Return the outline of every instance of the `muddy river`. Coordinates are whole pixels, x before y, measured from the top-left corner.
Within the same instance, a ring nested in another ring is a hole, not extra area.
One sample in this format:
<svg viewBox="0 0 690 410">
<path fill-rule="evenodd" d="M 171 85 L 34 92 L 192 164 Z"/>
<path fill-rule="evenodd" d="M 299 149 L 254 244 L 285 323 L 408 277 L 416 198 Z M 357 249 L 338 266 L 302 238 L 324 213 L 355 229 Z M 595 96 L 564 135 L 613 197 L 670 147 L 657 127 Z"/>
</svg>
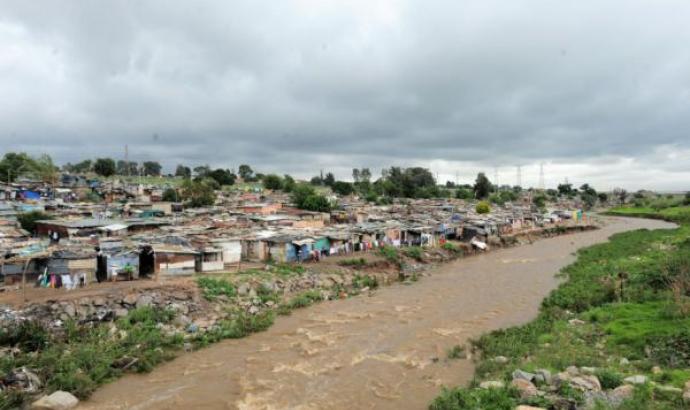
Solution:
<svg viewBox="0 0 690 410">
<path fill-rule="evenodd" d="M 399 284 L 380 289 L 371 296 L 364 295 L 340 301 L 325 302 L 277 319 L 276 324 L 267 331 L 243 339 L 225 341 L 200 351 L 184 355 L 144 375 L 129 375 L 98 390 L 89 401 L 82 404 L 81 409 L 420 409 L 425 409 L 443 385 L 451 386 L 465 383 L 472 379 L 473 369 L 471 359 L 446 360 L 446 350 L 490 330 L 523 323 L 535 317 L 541 300 L 559 283 L 554 274 L 575 259 L 573 252 L 579 248 L 604 241 L 613 233 L 640 228 L 665 228 L 673 225 L 660 221 L 610 218 L 601 230 L 563 236 L 453 262 L 434 269 L 433 275 L 408 286 Z"/>
</svg>

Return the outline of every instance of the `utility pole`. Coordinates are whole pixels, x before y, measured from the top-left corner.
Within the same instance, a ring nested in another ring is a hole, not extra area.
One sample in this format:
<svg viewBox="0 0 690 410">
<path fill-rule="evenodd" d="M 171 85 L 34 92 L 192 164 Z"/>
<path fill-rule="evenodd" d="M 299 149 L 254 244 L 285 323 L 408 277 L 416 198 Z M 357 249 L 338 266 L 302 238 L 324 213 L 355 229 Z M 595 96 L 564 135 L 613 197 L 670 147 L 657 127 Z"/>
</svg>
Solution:
<svg viewBox="0 0 690 410">
<path fill-rule="evenodd" d="M 130 174 L 130 167 L 128 157 L 128 146 L 129 145 L 125 144 L 125 160 L 126 174 L 129 178 Z"/>
<path fill-rule="evenodd" d="M 516 182 L 518 187 L 522 188 L 522 182 L 521 167 L 519 164 L 517 167 L 517 175 Z"/>
</svg>

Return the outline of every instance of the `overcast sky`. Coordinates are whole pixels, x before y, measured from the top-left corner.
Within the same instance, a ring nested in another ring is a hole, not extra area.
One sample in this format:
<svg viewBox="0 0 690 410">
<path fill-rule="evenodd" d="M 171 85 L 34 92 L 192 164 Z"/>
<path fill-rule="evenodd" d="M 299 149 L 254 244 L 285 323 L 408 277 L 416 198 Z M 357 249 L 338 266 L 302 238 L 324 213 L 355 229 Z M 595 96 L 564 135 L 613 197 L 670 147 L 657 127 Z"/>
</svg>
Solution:
<svg viewBox="0 0 690 410">
<path fill-rule="evenodd" d="M 685 0 L 555 1 L 484 0 L 470 1 L 301 0 L 161 1 L 0 1 L 0 149 L 49 154 L 59 163 L 100 156 L 123 158 L 126 143 L 132 160 L 160 160 L 169 172 L 178 163 L 234 168 L 245 162 L 263 172 L 288 172 L 304 178 L 325 170 L 349 180 L 352 167 L 369 166 L 377 177 L 382 166 L 428 166 L 441 179 L 468 182 L 481 170 L 493 179 L 497 171 L 500 183 L 516 183 L 516 167 L 521 164 L 523 186 L 538 186 L 539 164 L 544 163 L 546 185 L 553 186 L 566 178 L 577 185 L 588 181 L 601 190 L 615 187 L 690 190 L 690 2 Z"/>
</svg>

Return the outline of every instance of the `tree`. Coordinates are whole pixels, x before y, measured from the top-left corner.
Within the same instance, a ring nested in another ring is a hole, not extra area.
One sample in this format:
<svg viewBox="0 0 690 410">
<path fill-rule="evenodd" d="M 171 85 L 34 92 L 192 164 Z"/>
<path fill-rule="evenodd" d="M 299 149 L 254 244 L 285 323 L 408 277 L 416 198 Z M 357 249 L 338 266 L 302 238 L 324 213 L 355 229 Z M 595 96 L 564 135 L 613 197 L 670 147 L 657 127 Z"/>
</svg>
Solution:
<svg viewBox="0 0 690 410">
<path fill-rule="evenodd" d="M 147 161 L 143 163 L 143 171 L 144 175 L 151 176 L 159 176 L 161 173 L 162 166 L 161 168 L 161 164 L 155 161 Z"/>
<path fill-rule="evenodd" d="M 318 175 L 311 178 L 310 183 L 312 185 L 318 186 L 323 185 L 323 180 L 320 175 L 319 177 Z"/>
<path fill-rule="evenodd" d="M 36 222 L 42 220 L 49 220 L 54 218 L 50 215 L 40 211 L 30 211 L 18 215 L 17 219 L 20 224 L 22 228 L 31 233 L 35 233 Z"/>
<path fill-rule="evenodd" d="M 456 191 L 456 198 L 459 199 L 468 200 L 473 198 L 473 191 L 467 188 L 458 188 Z"/>
<path fill-rule="evenodd" d="M 196 178 L 201 178 L 201 179 L 205 178 L 210 174 L 211 170 L 209 166 L 208 165 L 204 165 L 202 166 L 198 166 L 194 168 L 194 173 Z"/>
<path fill-rule="evenodd" d="M 599 192 L 597 195 L 600 203 L 605 204 L 608 200 L 608 196 L 607 194 L 603 192 Z"/>
<path fill-rule="evenodd" d="M 350 195 L 354 192 L 354 188 L 352 184 L 347 182 L 341 181 L 337 181 L 332 185 L 332 190 L 336 193 L 342 196 L 345 196 Z"/>
<path fill-rule="evenodd" d="M 331 187 L 335 184 L 336 181 L 333 173 L 329 172 L 328 172 L 324 178 L 323 181 L 324 185 Z"/>
<path fill-rule="evenodd" d="M 116 167 L 118 175 L 128 175 L 133 176 L 138 175 L 139 172 L 138 163 L 134 161 L 130 161 L 118 160 Z"/>
<path fill-rule="evenodd" d="M 574 191 L 572 187 L 572 184 L 568 183 L 558 184 L 557 188 L 560 196 L 564 196 L 571 197 L 574 195 Z"/>
<path fill-rule="evenodd" d="M 234 185 L 236 180 L 236 175 L 227 169 L 219 169 L 212 170 L 208 175 L 208 177 L 216 181 L 220 186 L 227 185 Z"/>
<path fill-rule="evenodd" d="M 283 188 L 282 188 L 284 192 L 292 192 L 296 185 L 294 178 L 287 174 L 285 174 L 283 178 Z"/>
<path fill-rule="evenodd" d="M 23 174 L 30 173 L 32 170 L 34 165 L 34 161 L 27 153 L 17 153 L 11 152 L 5 154 L 0 164 L 0 178 L 6 182 L 11 182 L 15 181 L 17 177 Z"/>
<path fill-rule="evenodd" d="M 487 178 L 485 174 L 480 172 L 477 176 L 473 189 L 476 198 L 481 199 L 487 198 L 492 189 L 492 185 L 488 178 Z"/>
<path fill-rule="evenodd" d="M 172 188 L 168 188 L 164 190 L 162 197 L 162 201 L 167 202 L 178 202 L 179 198 L 176 189 Z"/>
<path fill-rule="evenodd" d="M 182 189 L 182 197 L 187 203 L 188 207 L 199 207 L 210 206 L 215 203 L 216 196 L 214 186 L 216 184 L 215 180 L 209 179 L 194 180 L 188 179 L 183 182 Z"/>
<path fill-rule="evenodd" d="M 355 183 L 359 183 L 360 181 L 360 170 L 356 168 L 355 167 L 352 171 L 352 173 L 353 179 Z"/>
<path fill-rule="evenodd" d="M 491 211 L 490 204 L 486 201 L 481 201 L 476 205 L 475 210 L 478 214 L 487 214 Z"/>
<path fill-rule="evenodd" d="M 546 196 L 542 194 L 538 194 L 540 195 L 536 195 L 533 199 L 533 202 L 536 207 L 541 210 L 545 209 L 546 205 Z"/>
<path fill-rule="evenodd" d="M 243 164 L 239 166 L 238 172 L 240 177 L 246 182 L 248 182 L 252 180 L 253 172 L 252 168 L 249 165 Z"/>
<path fill-rule="evenodd" d="M 690 191 L 688 192 L 686 192 L 686 193 L 683 200 L 683 204 L 687 206 L 688 205 L 690 205 Z"/>
<path fill-rule="evenodd" d="M 86 173 L 90 171 L 92 166 L 92 161 L 87 159 L 82 161 L 75 164 L 71 164 L 69 163 L 64 166 L 65 171 L 72 173 L 81 174 Z"/>
<path fill-rule="evenodd" d="M 185 178 L 191 178 L 192 172 L 190 168 L 181 164 L 180 164 L 176 166 L 175 176 Z"/>
<path fill-rule="evenodd" d="M 613 194 L 619 201 L 621 205 L 625 204 L 626 200 L 628 196 L 628 192 L 625 189 L 617 188 L 613 190 Z"/>
<path fill-rule="evenodd" d="M 93 167 L 95 173 L 103 177 L 108 177 L 114 175 L 116 172 L 116 165 L 114 160 L 110 158 L 98 158 L 95 162 Z"/>
<path fill-rule="evenodd" d="M 596 190 L 589 185 L 590 184 L 584 183 L 580 188 L 580 197 L 585 204 L 587 209 L 591 209 L 596 203 L 598 198 Z"/>
<path fill-rule="evenodd" d="M 291 200 L 297 208 L 307 210 L 319 212 L 329 212 L 331 208 L 329 201 L 322 195 L 318 194 L 312 186 L 308 184 L 297 184 L 294 188 L 291 194 Z"/>
<path fill-rule="evenodd" d="M 267 189 L 275 190 L 279 190 L 282 189 L 283 185 L 283 181 L 282 181 L 281 177 L 275 174 L 267 174 L 263 179 L 263 186 Z"/>
<path fill-rule="evenodd" d="M 57 178 L 57 174 L 60 169 L 56 166 L 55 166 L 50 156 L 46 154 L 42 154 L 39 158 L 32 161 L 31 168 L 32 173 L 43 182 L 48 183 L 54 182 Z"/>
</svg>

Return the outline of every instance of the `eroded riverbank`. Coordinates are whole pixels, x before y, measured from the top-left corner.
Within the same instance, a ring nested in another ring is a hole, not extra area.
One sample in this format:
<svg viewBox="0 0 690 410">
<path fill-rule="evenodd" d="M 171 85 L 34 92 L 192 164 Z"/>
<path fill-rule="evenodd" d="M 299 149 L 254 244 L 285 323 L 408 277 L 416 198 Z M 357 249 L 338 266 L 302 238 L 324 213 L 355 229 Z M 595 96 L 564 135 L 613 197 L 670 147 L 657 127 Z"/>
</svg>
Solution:
<svg viewBox="0 0 690 410">
<path fill-rule="evenodd" d="M 442 385 L 462 384 L 472 377 L 472 363 L 468 360 L 446 360 L 446 350 L 486 331 L 527 321 L 536 315 L 541 300 L 558 282 L 553 273 L 574 260 L 573 253 L 576 249 L 606 240 L 611 234 L 631 229 L 672 227 L 668 222 L 614 218 L 600 230 L 558 237 L 458 261 L 439 267 L 433 275 L 411 286 L 396 285 L 378 290 L 374 297 L 362 296 L 331 303 L 323 303 L 281 319 L 269 330 L 244 339 L 226 341 L 163 365 L 146 375 L 130 375 L 104 387 L 81 407 L 90 409 L 247 408 L 425 408 Z"/>
</svg>

